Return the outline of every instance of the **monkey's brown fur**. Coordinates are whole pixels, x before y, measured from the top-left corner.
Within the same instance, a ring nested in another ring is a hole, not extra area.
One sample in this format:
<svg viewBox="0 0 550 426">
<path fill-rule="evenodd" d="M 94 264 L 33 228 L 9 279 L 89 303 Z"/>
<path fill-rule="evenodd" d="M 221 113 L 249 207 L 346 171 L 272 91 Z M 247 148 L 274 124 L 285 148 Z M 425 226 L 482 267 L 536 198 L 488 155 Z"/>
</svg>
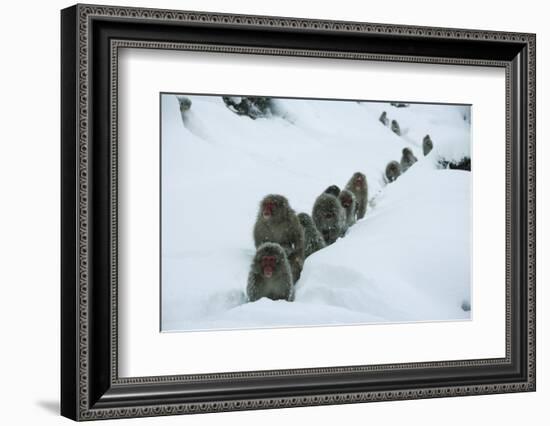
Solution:
<svg viewBox="0 0 550 426">
<path fill-rule="evenodd" d="M 300 222 L 304 229 L 305 241 L 305 258 L 309 257 L 313 253 L 325 247 L 326 244 L 321 234 L 314 224 L 312 219 L 310 215 L 306 213 L 299 213 L 298 218 Z"/>
</svg>

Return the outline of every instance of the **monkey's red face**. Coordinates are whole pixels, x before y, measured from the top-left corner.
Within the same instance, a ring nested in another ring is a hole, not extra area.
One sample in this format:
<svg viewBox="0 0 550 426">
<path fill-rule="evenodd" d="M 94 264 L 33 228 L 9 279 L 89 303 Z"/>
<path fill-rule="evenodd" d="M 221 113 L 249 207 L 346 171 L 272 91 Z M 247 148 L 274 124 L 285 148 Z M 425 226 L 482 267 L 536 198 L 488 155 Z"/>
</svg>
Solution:
<svg viewBox="0 0 550 426">
<path fill-rule="evenodd" d="M 267 219 L 271 218 L 274 214 L 276 209 L 276 203 L 272 200 L 268 200 L 263 203 L 262 213 L 264 218 Z"/>
<path fill-rule="evenodd" d="M 264 277 L 269 278 L 271 278 L 275 269 L 276 261 L 276 256 L 263 256 L 261 260 L 262 274 L 263 272 Z"/>
<path fill-rule="evenodd" d="M 362 188 L 364 183 L 363 178 L 363 177 L 359 175 L 355 177 L 355 185 L 357 189 L 358 189 Z"/>
</svg>

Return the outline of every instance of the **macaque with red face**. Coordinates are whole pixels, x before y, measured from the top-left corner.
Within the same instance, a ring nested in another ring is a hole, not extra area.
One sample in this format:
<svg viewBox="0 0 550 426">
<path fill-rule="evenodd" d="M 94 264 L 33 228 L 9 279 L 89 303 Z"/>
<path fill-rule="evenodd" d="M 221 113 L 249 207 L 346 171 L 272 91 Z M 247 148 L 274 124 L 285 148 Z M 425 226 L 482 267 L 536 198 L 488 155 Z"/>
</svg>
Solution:
<svg viewBox="0 0 550 426">
<path fill-rule="evenodd" d="M 286 256 L 285 251 L 278 243 L 269 243 L 260 244 L 258 248 L 252 264 L 248 279 L 247 292 L 249 301 L 253 302 L 263 297 L 266 297 L 273 300 L 283 300 L 292 301 L 294 298 L 294 282 L 290 266 Z"/>
<path fill-rule="evenodd" d="M 367 207 L 368 197 L 368 186 L 366 176 L 360 172 L 355 172 L 351 178 L 348 182 L 345 188 L 346 189 L 352 192 L 355 196 L 357 204 L 357 219 L 361 219 L 365 216 Z"/>
<path fill-rule="evenodd" d="M 340 203 L 345 211 L 346 218 L 345 227 L 343 234 L 347 231 L 348 228 L 355 224 L 357 215 L 357 204 L 356 199 L 354 193 L 347 189 L 343 189 L 340 193 L 338 197 Z"/>
<path fill-rule="evenodd" d="M 284 250 L 291 268 L 295 283 L 299 279 L 305 257 L 304 252 L 305 242 L 304 231 L 294 211 L 289 205 L 288 201 L 284 196 L 272 194 L 267 196 L 261 201 L 253 233 L 256 249 L 262 244 L 268 242 L 279 244 Z"/>
</svg>

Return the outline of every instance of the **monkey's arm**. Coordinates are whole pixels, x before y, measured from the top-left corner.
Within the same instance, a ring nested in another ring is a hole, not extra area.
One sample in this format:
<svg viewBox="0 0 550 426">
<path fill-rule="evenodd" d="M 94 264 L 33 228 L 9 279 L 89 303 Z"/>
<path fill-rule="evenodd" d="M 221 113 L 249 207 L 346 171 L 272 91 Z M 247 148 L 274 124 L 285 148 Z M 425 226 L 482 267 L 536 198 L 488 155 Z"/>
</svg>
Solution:
<svg viewBox="0 0 550 426">
<path fill-rule="evenodd" d="M 258 288 L 256 280 L 256 274 L 252 271 L 251 271 L 248 278 L 247 290 L 247 294 L 249 301 L 249 302 L 253 302 L 259 299 Z"/>
<path fill-rule="evenodd" d="M 253 234 L 255 245 L 256 248 L 264 242 L 262 238 L 262 234 L 264 234 L 263 229 L 263 227 L 262 223 L 258 220 L 255 224 L 253 232 Z"/>
<path fill-rule="evenodd" d="M 305 233 L 303 228 L 297 218 L 294 222 L 294 228 L 293 226 L 294 231 L 292 240 L 294 245 L 294 251 L 303 262 L 305 250 Z"/>
</svg>

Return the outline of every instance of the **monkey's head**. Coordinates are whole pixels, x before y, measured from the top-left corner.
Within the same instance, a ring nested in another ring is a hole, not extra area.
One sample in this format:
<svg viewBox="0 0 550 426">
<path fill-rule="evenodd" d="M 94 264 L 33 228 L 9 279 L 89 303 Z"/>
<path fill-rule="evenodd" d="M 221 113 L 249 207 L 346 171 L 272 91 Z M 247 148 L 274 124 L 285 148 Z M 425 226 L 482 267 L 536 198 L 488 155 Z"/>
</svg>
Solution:
<svg viewBox="0 0 550 426">
<path fill-rule="evenodd" d="M 179 102 L 180 110 L 182 112 L 188 111 L 190 108 L 192 103 L 190 99 L 186 97 L 182 96 L 178 96 L 177 98 Z"/>
<path fill-rule="evenodd" d="M 340 202 L 342 206 L 346 209 L 350 208 L 354 202 L 355 201 L 355 197 L 353 193 L 352 192 L 347 190 L 344 190 L 340 193 L 339 198 Z"/>
<path fill-rule="evenodd" d="M 340 188 L 336 185 L 331 185 L 323 192 L 329 194 L 336 196 L 337 198 L 340 192 Z"/>
<path fill-rule="evenodd" d="M 284 250 L 278 243 L 263 243 L 258 249 L 255 256 L 254 263 L 259 273 L 265 278 L 272 278 L 275 272 L 280 268 L 286 257 Z"/>
<path fill-rule="evenodd" d="M 361 172 L 357 172 L 353 174 L 352 178 L 353 186 L 358 190 L 362 189 L 365 187 L 366 179 L 365 175 Z"/>
<path fill-rule="evenodd" d="M 412 149 L 407 148 L 403 148 L 402 152 L 403 156 L 407 157 L 411 157 L 413 154 L 411 150 Z"/>
<path fill-rule="evenodd" d="M 287 216 L 289 209 L 289 205 L 288 201 L 284 196 L 272 194 L 265 197 L 261 202 L 259 215 L 265 220 L 276 220 L 281 219 Z"/>
</svg>

